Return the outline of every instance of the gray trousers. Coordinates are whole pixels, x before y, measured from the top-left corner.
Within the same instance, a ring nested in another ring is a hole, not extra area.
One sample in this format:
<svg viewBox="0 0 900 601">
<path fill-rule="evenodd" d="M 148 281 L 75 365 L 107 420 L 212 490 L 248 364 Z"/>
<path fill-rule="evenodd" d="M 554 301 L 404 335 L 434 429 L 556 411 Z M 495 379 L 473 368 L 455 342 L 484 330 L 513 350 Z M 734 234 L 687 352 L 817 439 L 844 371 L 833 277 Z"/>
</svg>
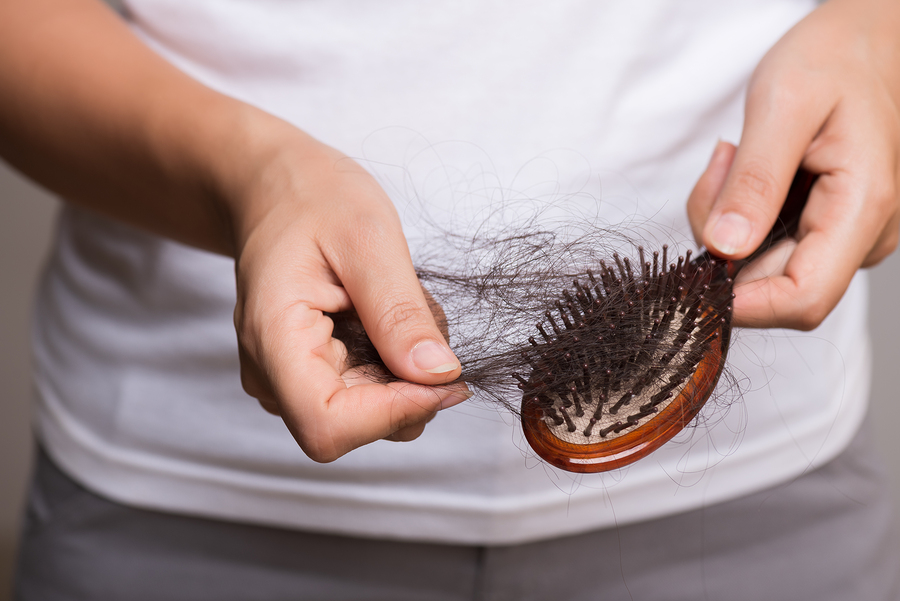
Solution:
<svg viewBox="0 0 900 601">
<path fill-rule="evenodd" d="M 427 601 L 488 600 L 576 600 L 900 601 L 900 565 L 891 527 L 891 505 L 882 470 L 872 451 L 867 427 L 846 451 L 831 463 L 781 486 L 737 500 L 662 519 L 534 543 L 508 546 L 467 546 L 385 541 L 285 530 L 160 513 L 122 506 L 97 496 L 64 474 L 41 452 L 28 502 L 16 578 L 16 601 L 341 600 Z"/>
</svg>

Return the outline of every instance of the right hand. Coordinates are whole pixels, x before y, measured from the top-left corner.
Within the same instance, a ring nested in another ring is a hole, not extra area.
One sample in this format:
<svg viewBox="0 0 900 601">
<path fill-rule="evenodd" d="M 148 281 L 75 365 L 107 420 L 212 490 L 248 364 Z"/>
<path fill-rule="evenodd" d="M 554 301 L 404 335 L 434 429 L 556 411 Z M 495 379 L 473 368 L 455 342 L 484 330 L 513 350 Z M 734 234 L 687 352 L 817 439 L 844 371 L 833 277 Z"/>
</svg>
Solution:
<svg viewBox="0 0 900 601">
<path fill-rule="evenodd" d="M 786 327 L 809 331 L 819 326 L 838 303 L 858 269 L 873 266 L 895 251 L 900 233 L 900 4 L 890 0 L 834 0 L 820 5 L 779 40 L 758 65 L 749 84 L 740 147 L 720 143 L 708 167 L 696 185 L 688 202 L 688 213 L 696 239 L 721 258 L 742 259 L 760 245 L 777 218 L 798 165 L 819 176 L 799 221 L 795 245 L 786 244 L 777 252 L 769 252 L 753 269 L 760 277 L 751 279 L 747 270 L 735 284 L 733 325 L 747 327 Z"/>
</svg>

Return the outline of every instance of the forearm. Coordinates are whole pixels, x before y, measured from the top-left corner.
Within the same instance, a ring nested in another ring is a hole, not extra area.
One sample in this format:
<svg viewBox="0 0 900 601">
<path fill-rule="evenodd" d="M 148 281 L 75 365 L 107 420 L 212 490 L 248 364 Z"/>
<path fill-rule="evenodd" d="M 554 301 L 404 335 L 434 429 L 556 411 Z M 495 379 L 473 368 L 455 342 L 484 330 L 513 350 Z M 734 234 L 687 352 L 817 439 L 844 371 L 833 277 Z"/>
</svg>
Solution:
<svg viewBox="0 0 900 601">
<path fill-rule="evenodd" d="M 244 388 L 268 409 L 281 414 L 302 448 L 316 460 L 327 461 L 376 439 L 409 440 L 417 437 L 435 412 L 469 398 L 464 386 L 429 387 L 409 383 L 373 384 L 348 371 L 327 314 L 355 308 L 390 371 L 409 381 L 432 386 L 456 379 L 461 367 L 435 324 L 414 270 L 396 209 L 376 181 L 356 163 L 277 118 L 206 88 L 161 59 L 134 37 L 118 18 L 96 0 L 0 0 L 0 154 L 15 166 L 73 202 L 183 242 L 236 257 L 236 296 L 235 318 Z"/>
<path fill-rule="evenodd" d="M 252 227 L 251 189 L 270 170 L 290 160 L 315 162 L 334 153 L 276 118 L 201 85 L 159 57 L 134 36 L 115 14 L 95 0 L 8 0 L 0 4 L 0 155 L 16 168 L 73 202 L 177 240 L 232 256 L 243 237 L 240 230 Z"/>
</svg>

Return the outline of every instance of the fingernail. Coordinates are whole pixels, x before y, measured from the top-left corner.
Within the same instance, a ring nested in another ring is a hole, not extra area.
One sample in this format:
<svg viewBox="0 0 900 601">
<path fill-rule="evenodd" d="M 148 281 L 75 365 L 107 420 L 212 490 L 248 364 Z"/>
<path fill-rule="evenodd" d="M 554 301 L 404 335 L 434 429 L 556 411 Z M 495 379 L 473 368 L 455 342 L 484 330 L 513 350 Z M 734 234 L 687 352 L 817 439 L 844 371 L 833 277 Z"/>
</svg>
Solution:
<svg viewBox="0 0 900 601">
<path fill-rule="evenodd" d="M 442 401 L 440 410 L 444 410 L 459 404 L 471 398 L 475 394 L 468 390 L 455 392 Z"/>
<path fill-rule="evenodd" d="M 709 161 L 710 166 L 714 164 L 721 158 L 726 147 L 726 143 L 722 140 L 720 138 L 717 142 L 711 157 Z"/>
<path fill-rule="evenodd" d="M 750 237 L 752 230 L 752 225 L 748 219 L 737 213 L 729 212 L 720 216 L 711 233 L 710 241 L 715 250 L 723 254 L 729 255 L 737 253 L 745 247 Z"/>
<path fill-rule="evenodd" d="M 412 351 L 413 364 L 419 369 L 428 373 L 435 374 L 442 374 L 450 372 L 459 367 L 459 362 L 448 348 L 433 341 L 428 341 L 421 342 L 414 347 Z"/>
</svg>

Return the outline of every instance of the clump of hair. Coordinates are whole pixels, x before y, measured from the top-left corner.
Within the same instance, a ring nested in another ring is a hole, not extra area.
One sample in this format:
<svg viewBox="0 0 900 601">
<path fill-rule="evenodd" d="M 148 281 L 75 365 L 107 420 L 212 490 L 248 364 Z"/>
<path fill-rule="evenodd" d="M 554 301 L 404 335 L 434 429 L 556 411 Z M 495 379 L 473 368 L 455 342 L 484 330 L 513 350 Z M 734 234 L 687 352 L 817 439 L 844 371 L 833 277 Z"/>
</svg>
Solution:
<svg viewBox="0 0 900 601">
<path fill-rule="evenodd" d="M 696 269 L 685 275 L 692 251 L 679 256 L 666 246 L 650 252 L 650 242 L 636 242 L 626 234 L 586 222 L 550 228 L 542 226 L 538 215 L 522 224 L 485 230 L 469 238 L 445 231 L 440 248 L 419 259 L 417 273 L 422 284 L 443 311 L 438 320 L 446 323 L 450 344 L 463 366 L 460 379 L 484 397 L 519 415 L 524 386 L 536 395 L 578 379 L 578 374 L 559 373 L 556 380 L 542 382 L 540 391 L 528 377 L 549 350 L 585 358 L 593 369 L 618 370 L 620 379 L 628 379 L 637 369 L 655 379 L 684 378 L 693 365 L 679 364 L 679 374 L 672 375 L 673 358 L 685 345 L 685 337 L 660 335 L 673 322 L 668 316 L 654 329 L 647 319 L 660 319 L 674 294 L 682 290 L 671 310 L 691 319 L 697 317 L 702 284 L 691 294 L 683 291 L 699 277 Z M 355 313 L 335 314 L 335 336 L 347 346 L 350 367 L 363 367 L 374 381 L 397 380 L 387 369 Z M 602 322 L 603 335 L 562 335 L 563 331 L 574 331 L 592 309 L 586 305 L 596 306 L 596 321 Z M 561 357 L 548 363 L 578 371 L 581 367 Z M 651 353 L 646 338 L 651 330 L 660 333 Z M 564 341 L 552 348 L 551 340 Z M 643 310 L 634 310 L 636 301 Z"/>
</svg>

